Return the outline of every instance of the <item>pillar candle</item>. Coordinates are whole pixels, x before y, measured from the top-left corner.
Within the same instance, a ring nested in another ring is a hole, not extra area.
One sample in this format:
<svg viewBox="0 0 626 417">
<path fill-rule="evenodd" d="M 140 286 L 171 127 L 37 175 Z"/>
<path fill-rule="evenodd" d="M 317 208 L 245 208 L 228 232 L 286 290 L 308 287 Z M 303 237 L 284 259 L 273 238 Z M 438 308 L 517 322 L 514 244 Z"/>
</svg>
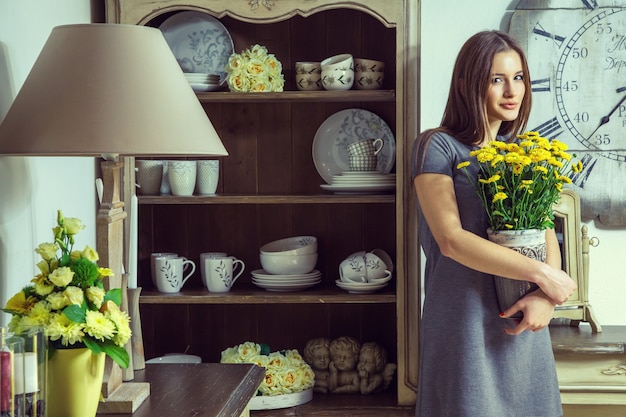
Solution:
<svg viewBox="0 0 626 417">
<path fill-rule="evenodd" d="M 23 354 L 19 353 L 15 353 L 15 386 L 16 394 L 29 393 L 33 393 L 38 391 L 37 357 L 35 352 L 27 352 Z"/>
<path fill-rule="evenodd" d="M 2 351 L 0 354 L 0 411 L 8 411 L 11 409 L 12 397 L 12 368 L 11 364 L 12 354 L 10 351 Z"/>
<path fill-rule="evenodd" d="M 128 288 L 133 289 L 137 289 L 137 257 L 138 235 L 138 203 L 137 196 L 133 195 L 131 198 L 130 217 L 129 237 L 128 260 L 129 267 L 128 270 Z"/>
</svg>

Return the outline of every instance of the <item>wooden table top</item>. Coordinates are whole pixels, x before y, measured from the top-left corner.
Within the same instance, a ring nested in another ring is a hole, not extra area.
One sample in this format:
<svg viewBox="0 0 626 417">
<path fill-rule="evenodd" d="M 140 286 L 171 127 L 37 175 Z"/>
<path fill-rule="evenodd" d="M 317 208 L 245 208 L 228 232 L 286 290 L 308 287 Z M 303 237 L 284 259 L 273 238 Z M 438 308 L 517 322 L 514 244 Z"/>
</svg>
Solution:
<svg viewBox="0 0 626 417">
<path fill-rule="evenodd" d="M 202 363 L 198 364 L 147 364 L 145 370 L 135 371 L 135 378 L 133 382 L 150 382 L 150 395 L 133 414 L 104 414 L 101 416 L 118 417 L 162 417 L 183 416 L 206 417 L 237 417 L 241 415 L 250 399 L 256 392 L 265 375 L 264 368 L 249 364 L 235 364 Z"/>
<path fill-rule="evenodd" d="M 552 346 L 555 353 L 577 353 L 600 354 L 622 354 L 626 353 L 626 326 L 602 326 L 602 332 L 596 333 L 592 332 L 590 326 L 581 323 L 579 327 L 561 326 L 550 326 L 550 332 L 552 340 Z"/>
</svg>

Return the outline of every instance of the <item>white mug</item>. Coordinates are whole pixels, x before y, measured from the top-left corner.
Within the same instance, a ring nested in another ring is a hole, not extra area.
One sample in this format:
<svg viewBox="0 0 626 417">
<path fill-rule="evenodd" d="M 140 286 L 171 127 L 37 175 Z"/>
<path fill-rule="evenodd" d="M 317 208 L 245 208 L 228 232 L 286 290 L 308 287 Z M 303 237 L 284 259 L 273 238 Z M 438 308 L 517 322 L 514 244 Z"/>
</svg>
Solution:
<svg viewBox="0 0 626 417">
<path fill-rule="evenodd" d="M 170 160 L 168 163 L 168 178 L 171 191 L 174 196 L 191 196 L 194 192 L 196 183 L 197 167 L 196 161 L 182 160 Z"/>
<path fill-rule="evenodd" d="M 197 193 L 201 195 L 214 195 L 216 192 L 219 176 L 219 160 L 198 160 L 197 163 L 196 186 Z"/>
<path fill-rule="evenodd" d="M 339 268 L 340 279 L 345 282 L 355 282 L 362 283 L 367 282 L 367 271 L 365 259 L 365 251 L 360 251 L 350 255 L 340 263 Z"/>
<path fill-rule="evenodd" d="M 163 174 L 163 161 L 153 160 L 136 160 L 135 163 L 136 171 L 137 193 L 140 195 L 158 195 L 160 191 Z"/>
<path fill-rule="evenodd" d="M 205 274 L 204 279 L 207 289 L 211 292 L 219 293 L 228 292 L 237 279 L 241 276 L 245 269 L 245 265 L 243 261 L 231 256 L 219 257 L 207 258 L 204 260 L 205 266 Z"/>
<path fill-rule="evenodd" d="M 227 254 L 224 252 L 205 252 L 200 254 L 200 266 L 202 281 L 203 284 L 206 288 L 206 281 L 205 277 L 206 275 L 205 266 L 206 268 L 205 261 L 206 259 L 213 258 L 227 257 Z"/>
<path fill-rule="evenodd" d="M 168 252 L 154 252 L 156 253 L 151 253 L 150 259 L 151 277 L 152 282 L 155 288 L 156 288 L 156 280 L 155 259 L 158 257 L 178 257 L 178 253 Z"/>
<path fill-rule="evenodd" d="M 157 257 L 155 260 L 156 282 L 158 291 L 164 293 L 176 293 L 180 291 L 185 283 L 195 271 L 196 267 L 193 261 L 180 257 Z M 191 270 L 186 276 L 184 270 L 186 265 L 190 265 Z"/>
</svg>

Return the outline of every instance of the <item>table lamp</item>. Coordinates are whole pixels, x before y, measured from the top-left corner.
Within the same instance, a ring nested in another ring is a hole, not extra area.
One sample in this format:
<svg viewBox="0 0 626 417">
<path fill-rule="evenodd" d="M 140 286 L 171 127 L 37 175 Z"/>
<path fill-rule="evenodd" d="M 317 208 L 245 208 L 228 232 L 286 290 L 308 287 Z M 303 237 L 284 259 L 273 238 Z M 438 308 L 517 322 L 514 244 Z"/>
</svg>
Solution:
<svg viewBox="0 0 626 417">
<path fill-rule="evenodd" d="M 115 276 L 109 283 L 110 288 L 120 287 L 124 257 L 124 203 L 120 200 L 121 190 L 120 176 L 124 157 L 226 156 L 227 152 L 161 33 L 158 29 L 144 26 L 112 24 L 79 24 L 60 26 L 54 28 L 0 127 L 0 156 L 90 156 L 103 158 L 101 165 L 103 185 L 101 202 L 96 217 L 97 250 L 102 264 L 112 269 Z M 107 364 L 103 393 L 105 398 L 116 390 L 124 388 L 120 370 Z"/>
</svg>

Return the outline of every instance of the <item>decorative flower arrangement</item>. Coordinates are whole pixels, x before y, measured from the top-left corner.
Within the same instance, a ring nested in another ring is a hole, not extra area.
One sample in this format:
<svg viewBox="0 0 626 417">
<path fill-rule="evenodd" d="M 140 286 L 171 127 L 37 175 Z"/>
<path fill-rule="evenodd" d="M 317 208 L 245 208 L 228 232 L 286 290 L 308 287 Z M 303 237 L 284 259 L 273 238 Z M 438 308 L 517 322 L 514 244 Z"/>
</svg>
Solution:
<svg viewBox="0 0 626 417">
<path fill-rule="evenodd" d="M 551 140 L 541 137 L 539 132 L 527 132 L 518 136 L 519 141 L 511 143 L 499 141 L 491 141 L 485 147 L 470 152 L 470 156 L 475 157 L 480 167 L 478 179 L 471 178 L 466 168 L 474 162 L 465 161 L 458 164 L 457 168 L 463 170 L 472 183 L 488 215 L 490 228 L 494 230 L 507 230 L 544 229 L 554 227 L 552 207 L 557 201 L 564 184 L 571 184 L 571 176 L 582 171 L 582 162 L 572 163 L 570 154 L 566 152 L 567 145 L 555 139 Z"/>
<path fill-rule="evenodd" d="M 79 218 L 65 218 L 59 209 L 57 216 L 57 226 L 53 228 L 54 241 L 40 244 L 34 251 L 43 259 L 37 264 L 40 272 L 28 285 L 10 299 L 3 310 L 13 315 L 8 328 L 17 335 L 33 329 L 44 331 L 49 342 L 49 350 L 86 347 L 95 353 L 104 352 L 123 368 L 127 368 L 129 364 L 129 356 L 124 346 L 131 337 L 129 314 L 119 309 L 122 299 L 121 289 L 104 290 L 103 277 L 114 275 L 110 269 L 98 267 L 99 254 L 92 248 L 87 246 L 81 251 L 73 250 L 76 234 L 85 227 Z"/>
<path fill-rule="evenodd" d="M 283 92 L 284 80 L 282 73 L 282 65 L 273 54 L 269 54 L 267 48 L 257 44 L 255 45 L 241 52 L 240 54 L 234 53 L 230 56 L 226 66 L 227 78 L 227 82 L 230 90 L 234 92 Z"/>
<path fill-rule="evenodd" d="M 273 396 L 300 392 L 312 388 L 314 384 L 314 373 L 312 369 L 303 359 L 296 349 L 270 353 L 269 347 L 264 344 L 257 344 L 253 342 L 244 343 L 221 351 L 221 363 L 251 363 L 266 368 L 265 378 L 259 388 L 259 394 L 265 396 Z"/>
</svg>

